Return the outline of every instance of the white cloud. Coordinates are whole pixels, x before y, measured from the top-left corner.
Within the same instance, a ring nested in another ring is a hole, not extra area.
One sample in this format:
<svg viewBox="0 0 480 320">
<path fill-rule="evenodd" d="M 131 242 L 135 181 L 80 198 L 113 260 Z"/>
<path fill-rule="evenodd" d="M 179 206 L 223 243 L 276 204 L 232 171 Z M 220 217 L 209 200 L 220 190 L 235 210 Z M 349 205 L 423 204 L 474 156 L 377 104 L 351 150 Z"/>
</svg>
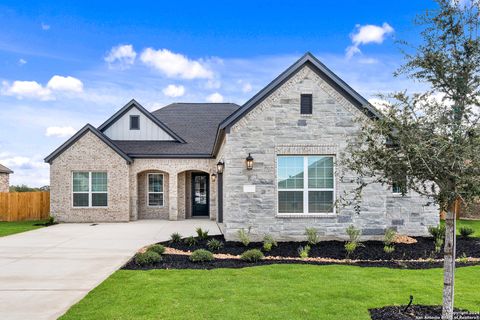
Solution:
<svg viewBox="0 0 480 320">
<path fill-rule="evenodd" d="M 50 29 L 50 25 L 47 24 L 42 22 L 41 25 L 42 30 L 46 31 Z"/>
<path fill-rule="evenodd" d="M 366 44 L 373 43 L 381 44 L 385 40 L 386 36 L 394 32 L 394 30 L 389 24 L 385 22 L 382 26 L 370 25 L 356 25 L 355 30 L 350 36 L 352 42 L 351 46 L 347 47 L 346 52 L 347 58 L 350 58 L 357 53 L 360 53 L 361 51 L 359 47 Z"/>
<path fill-rule="evenodd" d="M 18 60 L 18 64 L 21 66 L 27 63 L 27 61 L 25 59 L 21 58 Z"/>
<path fill-rule="evenodd" d="M 48 137 L 60 137 L 64 138 L 65 137 L 69 137 L 75 134 L 76 130 L 72 127 L 68 126 L 62 127 L 53 126 L 47 128 L 45 134 Z"/>
<path fill-rule="evenodd" d="M 162 90 L 162 91 L 165 96 L 172 97 L 180 97 L 184 95 L 185 93 L 185 89 L 183 85 L 176 85 L 170 84 Z"/>
<path fill-rule="evenodd" d="M 47 88 L 57 91 L 78 92 L 82 92 L 83 90 L 83 83 L 79 79 L 69 76 L 64 77 L 58 75 L 54 75 L 49 81 L 47 84 Z"/>
<path fill-rule="evenodd" d="M 208 96 L 207 95 L 206 101 L 209 102 L 214 103 L 218 103 L 223 102 L 224 98 L 223 97 L 220 93 L 216 92 L 212 94 Z"/>
<path fill-rule="evenodd" d="M 213 76 L 213 72 L 205 64 L 203 60 L 191 60 L 182 54 L 174 53 L 167 49 L 163 49 L 155 50 L 151 48 L 147 48 L 141 54 L 140 58 L 143 63 L 161 72 L 168 77 L 172 78 L 193 79 L 211 79 Z"/>
<path fill-rule="evenodd" d="M 242 88 L 242 92 L 247 93 L 252 91 L 252 86 L 251 84 L 247 82 L 248 83 L 243 84 Z"/>
<path fill-rule="evenodd" d="M 106 55 L 104 59 L 108 64 L 109 68 L 113 69 L 117 68 L 123 70 L 128 68 L 134 64 L 137 54 L 134 50 L 132 45 L 117 45 L 119 46 L 112 47 L 108 54 Z"/>
<path fill-rule="evenodd" d="M 219 89 L 221 86 L 221 81 L 217 79 L 209 79 L 205 84 L 205 88 L 208 89 Z"/>
<path fill-rule="evenodd" d="M 35 81 L 14 81 L 11 85 L 5 81 L 1 84 L 3 85 L 2 94 L 8 96 L 14 96 L 19 99 L 26 98 L 36 99 L 44 101 L 49 100 L 53 100 L 54 98 L 51 93 L 51 90 L 42 86 L 42 85 Z"/>
<path fill-rule="evenodd" d="M 45 163 L 40 155 L 36 155 L 29 157 L 7 153 L 0 154 L 0 163 L 15 171 L 10 177 L 10 185 L 24 184 L 33 187 L 38 187 L 50 184 L 49 183 L 49 165 Z"/>
</svg>

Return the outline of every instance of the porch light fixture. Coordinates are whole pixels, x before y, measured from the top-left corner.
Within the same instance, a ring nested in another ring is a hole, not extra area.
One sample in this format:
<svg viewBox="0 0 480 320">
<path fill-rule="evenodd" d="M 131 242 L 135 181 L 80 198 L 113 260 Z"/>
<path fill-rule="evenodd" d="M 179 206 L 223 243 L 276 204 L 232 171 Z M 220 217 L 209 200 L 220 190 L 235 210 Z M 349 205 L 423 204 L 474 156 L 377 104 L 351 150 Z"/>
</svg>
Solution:
<svg viewBox="0 0 480 320">
<path fill-rule="evenodd" d="M 247 170 L 252 170 L 253 168 L 254 159 L 253 158 L 250 153 L 249 154 L 246 158 L 246 164 Z"/>
<path fill-rule="evenodd" d="M 211 176 L 212 182 L 215 182 L 217 177 L 217 176 L 214 172 Z"/>
<path fill-rule="evenodd" d="M 217 164 L 217 173 L 222 174 L 224 169 L 224 163 L 223 161 L 219 161 Z"/>
</svg>

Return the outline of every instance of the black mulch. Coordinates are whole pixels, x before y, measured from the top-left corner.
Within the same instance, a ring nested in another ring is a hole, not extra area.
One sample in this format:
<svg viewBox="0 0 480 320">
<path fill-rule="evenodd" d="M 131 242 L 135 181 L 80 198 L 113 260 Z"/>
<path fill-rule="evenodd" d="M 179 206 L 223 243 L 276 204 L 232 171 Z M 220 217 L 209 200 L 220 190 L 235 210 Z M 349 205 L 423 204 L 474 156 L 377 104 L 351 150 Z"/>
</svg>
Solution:
<svg viewBox="0 0 480 320">
<path fill-rule="evenodd" d="M 416 237 L 417 243 L 411 244 L 395 244 L 395 250 L 392 254 L 388 254 L 383 251 L 384 245 L 382 241 L 366 241 L 361 243 L 365 246 L 360 246 L 353 254 L 350 258 L 360 260 L 409 260 L 426 259 L 430 258 L 439 259 L 443 258 L 443 249 L 439 254 L 434 253 L 434 243 L 433 238 L 421 237 Z M 344 246 L 345 242 L 341 241 L 323 241 L 314 246 L 311 246 L 310 257 L 317 257 L 337 259 L 346 259 L 346 252 Z M 223 253 L 235 255 L 239 255 L 248 249 L 262 249 L 262 242 L 256 242 L 250 243 L 247 248 L 238 242 L 225 241 L 223 236 L 210 236 L 209 239 L 216 238 L 224 243 L 224 247 L 214 253 Z M 464 253 L 468 257 L 480 257 L 480 238 L 468 238 L 470 239 L 457 238 L 457 257 L 461 257 Z M 294 257 L 298 257 L 298 248 L 305 245 L 307 242 L 279 242 L 277 247 L 275 247 L 269 252 L 263 253 L 267 256 Z M 206 244 L 207 240 L 199 240 L 197 245 L 191 246 L 186 245 L 183 241 L 179 243 L 162 242 L 163 245 L 184 251 L 193 251 L 197 249 L 207 249 Z"/>
<path fill-rule="evenodd" d="M 412 305 L 411 305 L 405 312 L 404 310 L 406 306 L 388 306 L 369 310 L 372 320 L 406 320 L 435 319 L 441 320 L 442 306 Z M 466 311 L 467 310 L 454 309 L 454 319 L 475 320 L 480 320 L 480 314 Z"/>
</svg>

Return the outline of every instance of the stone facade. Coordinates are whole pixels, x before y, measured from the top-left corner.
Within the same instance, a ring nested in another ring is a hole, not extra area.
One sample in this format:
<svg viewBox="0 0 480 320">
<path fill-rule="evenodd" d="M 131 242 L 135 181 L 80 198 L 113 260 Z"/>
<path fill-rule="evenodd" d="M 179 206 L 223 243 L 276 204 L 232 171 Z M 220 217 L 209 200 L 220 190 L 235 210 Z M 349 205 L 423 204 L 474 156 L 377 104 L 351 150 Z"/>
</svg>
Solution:
<svg viewBox="0 0 480 320">
<path fill-rule="evenodd" d="M 51 162 L 50 171 L 51 213 L 59 222 L 112 222 L 129 221 L 129 191 L 130 187 L 129 176 L 129 167 L 126 161 L 96 136 L 92 132 L 88 132 Z M 74 171 L 106 171 L 108 178 L 108 208 L 73 208 L 72 197 L 72 175 Z"/>
<path fill-rule="evenodd" d="M 7 173 L 0 173 L 0 192 L 9 192 L 9 174 Z"/>
<path fill-rule="evenodd" d="M 354 136 L 360 128 L 355 119 L 364 115 L 308 66 L 304 66 L 291 78 L 236 123 L 226 136 L 221 157 L 225 160 L 224 179 L 224 225 L 225 235 L 228 240 L 236 240 L 238 229 L 251 227 L 252 238 L 260 239 L 267 233 L 280 240 L 304 240 L 305 227 L 315 227 L 323 239 L 337 239 L 346 237 L 346 228 L 351 224 L 362 230 L 365 239 L 381 237 L 386 228 L 392 227 L 403 233 L 414 235 L 426 235 L 428 226 L 438 223 L 438 209 L 433 206 L 425 206 L 426 200 L 415 194 L 410 194 L 404 198 L 393 196 L 390 191 L 380 185 L 371 185 L 364 190 L 360 214 L 356 213 L 352 207 L 337 207 L 334 214 L 282 215 L 277 214 L 277 198 L 276 165 L 277 155 L 333 155 L 338 161 L 347 144 L 348 139 Z M 305 93 L 313 94 L 313 115 L 300 115 L 300 95 Z M 335 193 L 337 197 L 353 189 L 356 185 L 342 182 L 337 175 L 335 180 Z M 245 158 L 250 152 L 254 158 L 254 170 L 246 170 Z M 243 185 L 255 185 L 255 192 L 246 193 L 243 189 Z M 336 166 L 337 173 L 342 169 Z"/>
</svg>

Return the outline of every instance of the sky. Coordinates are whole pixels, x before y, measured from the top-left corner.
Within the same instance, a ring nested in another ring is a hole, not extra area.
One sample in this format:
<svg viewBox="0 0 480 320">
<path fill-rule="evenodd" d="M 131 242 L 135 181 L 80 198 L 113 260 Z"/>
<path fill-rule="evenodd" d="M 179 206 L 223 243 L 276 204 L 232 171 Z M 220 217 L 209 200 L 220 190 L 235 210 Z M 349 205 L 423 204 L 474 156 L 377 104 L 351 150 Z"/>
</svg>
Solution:
<svg viewBox="0 0 480 320">
<path fill-rule="evenodd" d="M 432 0 L 364 1 L 249 1 L 106 1 L 0 1 L 0 125 L 0 163 L 12 169 L 11 184 L 24 184 L 37 187 L 49 184 L 49 165 L 42 160 L 88 122 L 97 127 L 133 98 L 149 110 L 155 110 L 173 102 L 234 102 L 241 105 L 309 50 L 362 95 L 374 102 L 377 94 L 403 90 L 416 90 L 419 85 L 403 77 L 394 77 L 393 73 L 402 63 L 403 59 L 397 39 L 418 44 L 420 29 L 412 24 L 415 16 L 436 5 Z"/>
</svg>

